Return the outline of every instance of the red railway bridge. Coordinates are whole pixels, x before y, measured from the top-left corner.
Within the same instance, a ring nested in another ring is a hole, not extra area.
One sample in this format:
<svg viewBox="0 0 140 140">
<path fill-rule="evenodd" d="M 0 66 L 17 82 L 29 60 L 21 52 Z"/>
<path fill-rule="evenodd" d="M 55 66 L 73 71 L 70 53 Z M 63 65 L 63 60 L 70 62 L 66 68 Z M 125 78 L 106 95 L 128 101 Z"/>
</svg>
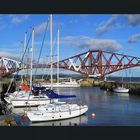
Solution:
<svg viewBox="0 0 140 140">
<path fill-rule="evenodd" d="M 73 71 L 87 76 L 104 77 L 107 75 L 117 71 L 134 67 L 140 66 L 140 57 L 131 56 L 123 54 L 119 54 L 114 52 L 110 52 L 99 50 L 89 50 L 89 51 L 76 55 L 72 57 L 67 58 L 63 60 L 59 61 L 59 65 L 57 62 L 53 63 L 53 68 L 57 68 L 58 64 L 59 66 L 59 68 L 63 68 L 64 69 Z M 0 76 L 6 76 L 15 72 L 23 69 L 23 68 L 20 64 L 20 62 L 16 61 L 16 60 L 4 57 L 0 57 Z M 50 64 L 33 64 L 33 68 L 50 68 Z M 28 68 L 30 68 L 30 66 L 31 65 L 27 64 L 23 67 Z"/>
</svg>

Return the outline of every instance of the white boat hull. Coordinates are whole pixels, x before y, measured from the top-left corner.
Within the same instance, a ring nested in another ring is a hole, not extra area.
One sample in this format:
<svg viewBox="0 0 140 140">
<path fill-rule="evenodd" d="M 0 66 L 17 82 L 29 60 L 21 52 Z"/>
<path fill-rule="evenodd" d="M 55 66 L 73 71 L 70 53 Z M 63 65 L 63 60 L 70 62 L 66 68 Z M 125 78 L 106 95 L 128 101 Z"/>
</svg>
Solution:
<svg viewBox="0 0 140 140">
<path fill-rule="evenodd" d="M 63 120 L 61 120 L 57 121 L 59 120 L 55 121 L 43 122 L 35 123 L 31 123 L 30 126 L 76 126 L 82 124 L 87 124 L 88 118 L 86 115 L 81 115 L 81 116 L 69 119 L 65 120 L 67 119 Z"/>
<path fill-rule="evenodd" d="M 55 112 L 51 111 L 53 112 L 48 112 L 44 113 L 44 111 L 28 111 L 27 114 L 28 118 L 33 122 L 37 122 L 48 121 L 58 120 L 67 119 L 79 116 L 85 113 L 86 111 L 87 113 L 88 107 L 86 106 L 87 105 L 83 106 L 79 109 L 72 110 L 70 111 L 60 111 L 56 112 L 55 110 Z"/>
<path fill-rule="evenodd" d="M 72 78 L 70 78 L 69 81 L 62 82 L 58 83 L 53 83 L 53 87 L 63 87 L 61 88 L 65 87 L 63 88 L 69 87 L 67 88 L 72 87 L 70 88 L 76 87 L 80 87 L 80 84 L 77 83 L 76 80 L 72 80 Z M 42 83 L 42 86 L 45 87 L 51 87 L 51 85 L 49 82 L 48 84 Z"/>
<path fill-rule="evenodd" d="M 117 89 L 112 90 L 115 92 L 122 93 L 128 93 L 129 91 L 130 90 L 125 88 L 121 89 L 115 88 Z"/>
<path fill-rule="evenodd" d="M 32 108 L 36 109 L 38 107 L 14 107 L 10 104 L 8 105 L 7 106 L 8 112 L 9 110 L 11 114 L 11 112 L 15 114 L 22 115 L 29 110 L 34 109 Z"/>
<path fill-rule="evenodd" d="M 32 106 L 30 107 L 35 106 L 46 104 L 49 104 L 51 102 L 56 102 L 59 100 L 57 99 L 51 99 L 51 100 L 48 98 L 47 97 L 42 99 L 43 98 L 36 98 L 38 99 L 32 98 L 28 99 L 28 97 L 22 98 L 15 98 L 11 99 L 8 97 L 6 97 L 4 98 L 7 103 L 12 104 L 13 107 L 21 107 Z"/>
<path fill-rule="evenodd" d="M 37 100 L 28 100 L 30 101 L 26 100 L 21 101 L 23 100 L 15 100 L 11 101 L 11 104 L 15 107 L 21 107 L 32 106 L 30 107 L 35 106 L 46 104 L 49 104 L 51 102 L 50 99 L 46 99 L 44 100 L 39 100 L 41 101 Z"/>
</svg>

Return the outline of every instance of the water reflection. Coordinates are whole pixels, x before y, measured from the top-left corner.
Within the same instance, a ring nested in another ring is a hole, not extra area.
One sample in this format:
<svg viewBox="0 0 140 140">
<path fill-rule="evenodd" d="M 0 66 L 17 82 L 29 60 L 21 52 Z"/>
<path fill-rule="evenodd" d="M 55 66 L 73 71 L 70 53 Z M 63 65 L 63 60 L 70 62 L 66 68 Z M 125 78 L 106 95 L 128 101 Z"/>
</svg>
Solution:
<svg viewBox="0 0 140 140">
<path fill-rule="evenodd" d="M 85 115 L 78 117 L 70 119 L 58 121 L 35 123 L 29 125 L 32 126 L 74 126 L 78 125 L 97 126 L 103 126 L 101 125 L 108 126 L 115 126 L 113 125 L 125 126 L 129 125 L 134 126 L 139 125 L 140 127 L 140 96 L 130 95 L 126 93 L 116 93 L 103 90 L 97 87 L 82 87 L 78 88 L 58 88 L 54 90 L 60 94 L 64 94 L 68 95 L 72 94 L 77 96 L 77 99 L 71 99 L 73 103 L 74 102 L 80 103 L 79 99 L 81 99 L 83 103 L 84 104 L 88 105 L 89 108 Z M 97 118 L 93 118 L 92 119 L 91 114 L 95 113 Z"/>
<path fill-rule="evenodd" d="M 46 122 L 34 123 L 30 124 L 30 126 L 77 126 L 87 124 L 88 118 L 86 115 L 84 115 L 74 118 L 65 120 L 57 121 Z"/>
<path fill-rule="evenodd" d="M 115 92 L 113 93 L 119 97 L 128 97 L 129 99 L 129 93 L 117 93 Z"/>
</svg>

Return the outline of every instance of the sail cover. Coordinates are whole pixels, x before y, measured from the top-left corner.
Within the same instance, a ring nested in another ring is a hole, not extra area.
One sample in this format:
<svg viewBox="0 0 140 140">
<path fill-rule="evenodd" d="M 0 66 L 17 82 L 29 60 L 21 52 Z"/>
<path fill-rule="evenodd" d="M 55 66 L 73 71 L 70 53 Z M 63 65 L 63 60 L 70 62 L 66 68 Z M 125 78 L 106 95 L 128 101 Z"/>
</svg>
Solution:
<svg viewBox="0 0 140 140">
<path fill-rule="evenodd" d="M 52 99 L 53 98 L 75 98 L 77 96 L 73 95 L 60 95 L 56 94 L 53 90 L 50 90 L 45 92 L 48 97 Z"/>
<path fill-rule="evenodd" d="M 45 87 L 33 86 L 33 90 L 45 90 L 47 88 Z"/>
</svg>

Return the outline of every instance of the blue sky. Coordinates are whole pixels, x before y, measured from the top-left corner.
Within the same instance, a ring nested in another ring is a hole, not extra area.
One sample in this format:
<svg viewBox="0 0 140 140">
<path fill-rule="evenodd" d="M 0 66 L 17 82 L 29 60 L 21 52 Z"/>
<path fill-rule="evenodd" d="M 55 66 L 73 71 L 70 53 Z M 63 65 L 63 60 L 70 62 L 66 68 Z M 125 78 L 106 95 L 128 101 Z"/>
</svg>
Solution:
<svg viewBox="0 0 140 140">
<path fill-rule="evenodd" d="M 54 51 L 55 55 L 57 43 L 56 45 L 57 34 L 57 30 L 60 29 L 60 59 L 64 59 L 89 50 L 90 49 L 100 49 L 108 51 L 113 51 L 126 54 L 140 57 L 140 14 L 133 15 L 129 14 L 120 14 L 122 15 L 116 14 L 53 14 L 53 29 Z M 35 37 L 35 57 L 37 57 L 39 52 L 40 47 L 42 42 L 45 27 L 48 20 L 49 16 L 48 14 L 1 14 L 0 17 L 0 56 L 5 56 L 20 57 L 20 42 L 24 40 L 24 34 L 27 30 L 28 36 L 31 31 L 31 28 L 35 28 L 36 32 Z M 45 43 L 43 50 L 42 57 L 49 55 L 49 28 L 47 31 Z M 139 68 L 132 69 L 136 72 L 136 76 L 140 76 L 140 72 Z M 121 73 L 122 72 L 118 72 L 117 75 Z"/>
</svg>

